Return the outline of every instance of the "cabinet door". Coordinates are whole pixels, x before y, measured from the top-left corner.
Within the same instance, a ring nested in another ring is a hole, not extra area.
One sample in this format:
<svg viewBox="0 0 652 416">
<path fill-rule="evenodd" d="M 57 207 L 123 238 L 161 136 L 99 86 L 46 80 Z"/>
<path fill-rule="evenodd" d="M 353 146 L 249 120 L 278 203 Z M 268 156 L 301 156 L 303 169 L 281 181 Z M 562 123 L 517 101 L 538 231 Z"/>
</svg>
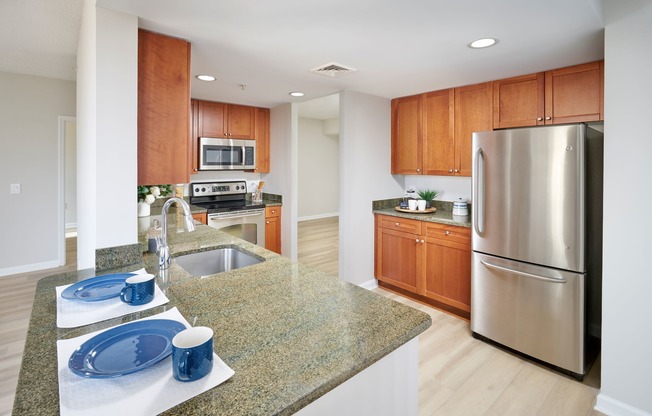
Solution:
<svg viewBox="0 0 652 416">
<path fill-rule="evenodd" d="M 190 65 L 190 44 L 186 41 L 142 30 L 138 34 L 138 185 L 185 183 L 189 182 L 188 151 L 190 124 L 190 79 L 189 75 Z"/>
<path fill-rule="evenodd" d="M 392 100 L 392 165 L 391 170 L 392 174 L 421 174 L 422 154 L 422 121 L 421 96 L 415 96 L 405 97 Z"/>
<path fill-rule="evenodd" d="M 207 223 L 207 213 L 203 212 L 205 213 L 200 213 L 192 214 L 193 219 L 202 223 L 206 225 Z"/>
<path fill-rule="evenodd" d="M 266 173 L 270 172 L 270 108 L 256 108 L 256 130 L 255 134 L 256 146 L 256 165 L 255 172 Z"/>
<path fill-rule="evenodd" d="M 423 173 L 427 175 L 453 175 L 455 159 L 454 144 L 454 89 L 448 89 L 424 94 L 423 105 Z"/>
<path fill-rule="evenodd" d="M 461 176 L 471 176 L 472 172 L 472 157 L 471 153 L 472 137 L 472 133 L 478 131 L 491 131 L 493 122 L 493 102 L 492 98 L 493 92 L 490 82 L 463 87 L 455 89 L 455 163 L 454 174 Z"/>
<path fill-rule="evenodd" d="M 265 207 L 266 226 L 265 227 L 265 248 L 276 253 L 281 254 L 281 207 L 278 206 Z"/>
<path fill-rule="evenodd" d="M 501 80 L 493 82 L 493 98 L 494 102 L 493 107 L 493 129 L 516 127 L 544 125 L 544 73 L 538 73 Z"/>
<path fill-rule="evenodd" d="M 412 292 L 417 294 L 421 286 L 420 277 L 421 258 L 422 247 L 418 240 L 417 235 L 379 227 L 376 227 L 376 235 L 375 274 L 377 279 L 395 286 Z"/>
<path fill-rule="evenodd" d="M 471 294 L 471 249 L 469 244 L 464 244 L 444 239 L 428 237 L 425 240 L 425 250 L 423 295 L 427 297 L 444 303 L 467 312 L 470 312 Z"/>
<path fill-rule="evenodd" d="M 545 100 L 546 114 L 545 124 L 558 124 L 604 120 L 603 99 L 603 61 L 589 63 L 545 72 Z"/>
<path fill-rule="evenodd" d="M 208 137 L 223 138 L 227 137 L 226 124 L 227 104 L 215 102 L 199 101 L 199 137 Z"/>
<path fill-rule="evenodd" d="M 227 132 L 228 138 L 237 139 L 255 139 L 255 130 L 256 126 L 255 119 L 255 107 L 230 104 L 228 106 L 228 121 Z"/>
<path fill-rule="evenodd" d="M 190 175 L 198 173 L 199 159 L 198 150 L 199 136 L 199 101 L 192 99 L 191 102 L 191 132 L 189 138 L 189 161 Z"/>
</svg>

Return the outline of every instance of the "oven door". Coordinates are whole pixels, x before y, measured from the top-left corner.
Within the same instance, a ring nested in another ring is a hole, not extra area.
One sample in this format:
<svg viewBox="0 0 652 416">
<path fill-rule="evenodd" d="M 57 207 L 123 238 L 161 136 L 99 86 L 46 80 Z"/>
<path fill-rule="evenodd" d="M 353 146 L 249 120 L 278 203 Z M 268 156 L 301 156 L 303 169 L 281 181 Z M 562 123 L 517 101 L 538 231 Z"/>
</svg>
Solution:
<svg viewBox="0 0 652 416">
<path fill-rule="evenodd" d="M 208 225 L 214 228 L 236 237 L 258 245 L 264 248 L 265 242 L 265 209 L 254 209 L 252 210 L 235 211 L 211 214 L 208 215 Z"/>
<path fill-rule="evenodd" d="M 199 168 L 201 170 L 244 170 L 246 157 L 245 148 L 245 144 L 243 140 L 208 138 L 200 137 Z"/>
</svg>

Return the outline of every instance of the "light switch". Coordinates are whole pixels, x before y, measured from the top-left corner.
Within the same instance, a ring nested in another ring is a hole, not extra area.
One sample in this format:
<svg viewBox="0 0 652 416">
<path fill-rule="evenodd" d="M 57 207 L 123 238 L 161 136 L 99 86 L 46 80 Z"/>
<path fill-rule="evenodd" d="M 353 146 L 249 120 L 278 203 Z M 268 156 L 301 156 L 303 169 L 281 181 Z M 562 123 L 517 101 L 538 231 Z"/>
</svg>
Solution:
<svg viewBox="0 0 652 416">
<path fill-rule="evenodd" d="M 10 184 L 10 194 L 19 194 L 21 193 L 20 184 Z"/>
</svg>

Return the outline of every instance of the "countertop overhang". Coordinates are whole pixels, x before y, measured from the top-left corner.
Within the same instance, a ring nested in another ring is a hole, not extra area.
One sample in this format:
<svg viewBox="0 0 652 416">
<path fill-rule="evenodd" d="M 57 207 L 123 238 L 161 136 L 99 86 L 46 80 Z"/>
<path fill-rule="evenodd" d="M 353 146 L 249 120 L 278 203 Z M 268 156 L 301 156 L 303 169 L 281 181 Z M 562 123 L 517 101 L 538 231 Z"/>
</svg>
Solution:
<svg viewBox="0 0 652 416">
<path fill-rule="evenodd" d="M 169 242 L 172 256 L 222 247 L 235 247 L 265 259 L 261 264 L 202 278 L 191 276 L 174 262 L 167 271 L 159 273 L 156 255 L 144 253 L 142 263 L 101 271 L 98 275 L 142 268 L 157 275 L 157 282 L 171 300 L 168 304 L 145 311 L 74 329 L 56 328 L 55 287 L 94 276 L 96 271 L 89 269 L 46 277 L 38 283 L 26 341 L 13 411 L 13 415 L 55 414 L 59 411 L 56 348 L 56 339 L 66 339 L 156 314 L 176 306 L 190 323 L 212 327 L 215 332 L 215 352 L 235 371 L 235 375 L 223 384 L 169 410 L 165 414 L 201 415 L 208 414 L 291 414 L 304 407 L 426 330 L 432 323 L 429 315 L 318 271 L 204 225 L 198 225 L 193 233 L 182 232 L 175 224 L 175 214 L 170 214 Z"/>
</svg>

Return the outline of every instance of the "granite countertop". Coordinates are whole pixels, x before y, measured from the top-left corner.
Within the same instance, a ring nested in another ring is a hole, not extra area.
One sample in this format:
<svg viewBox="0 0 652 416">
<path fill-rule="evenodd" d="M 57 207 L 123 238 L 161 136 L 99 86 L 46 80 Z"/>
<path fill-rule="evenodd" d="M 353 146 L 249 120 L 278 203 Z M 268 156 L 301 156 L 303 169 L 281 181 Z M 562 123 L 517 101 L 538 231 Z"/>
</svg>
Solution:
<svg viewBox="0 0 652 416">
<path fill-rule="evenodd" d="M 191 276 L 174 262 L 166 272 L 158 273 L 156 254 L 144 254 L 142 263 L 104 270 L 102 274 L 129 271 L 143 267 L 157 275 L 157 282 L 170 300 L 168 304 L 145 311 L 78 328 L 60 329 L 56 327 L 55 287 L 94 276 L 94 270 L 90 269 L 47 277 L 38 282 L 12 415 L 58 414 L 58 384 L 56 358 L 56 340 L 70 338 L 162 312 L 176 306 L 190 323 L 212 327 L 215 332 L 215 352 L 235 371 L 235 375 L 225 383 L 169 410 L 166 414 L 200 415 L 291 414 L 310 403 L 426 330 L 432 323 L 429 315 L 318 271 L 204 225 L 198 225 L 193 233 L 183 232 L 175 223 L 176 215 L 171 214 L 168 238 L 172 256 L 220 247 L 232 247 L 249 252 L 265 261 L 256 265 L 203 278 Z"/>
<path fill-rule="evenodd" d="M 372 203 L 372 213 L 377 214 L 406 218 L 421 221 L 432 222 L 469 228 L 471 227 L 471 216 L 453 216 L 452 211 L 453 203 L 446 201 L 432 201 L 437 209 L 435 213 L 426 214 L 412 213 L 397 211 L 395 209 L 399 204 L 400 199 L 377 200 Z M 471 204 L 468 205 L 469 212 L 471 212 Z"/>
</svg>

